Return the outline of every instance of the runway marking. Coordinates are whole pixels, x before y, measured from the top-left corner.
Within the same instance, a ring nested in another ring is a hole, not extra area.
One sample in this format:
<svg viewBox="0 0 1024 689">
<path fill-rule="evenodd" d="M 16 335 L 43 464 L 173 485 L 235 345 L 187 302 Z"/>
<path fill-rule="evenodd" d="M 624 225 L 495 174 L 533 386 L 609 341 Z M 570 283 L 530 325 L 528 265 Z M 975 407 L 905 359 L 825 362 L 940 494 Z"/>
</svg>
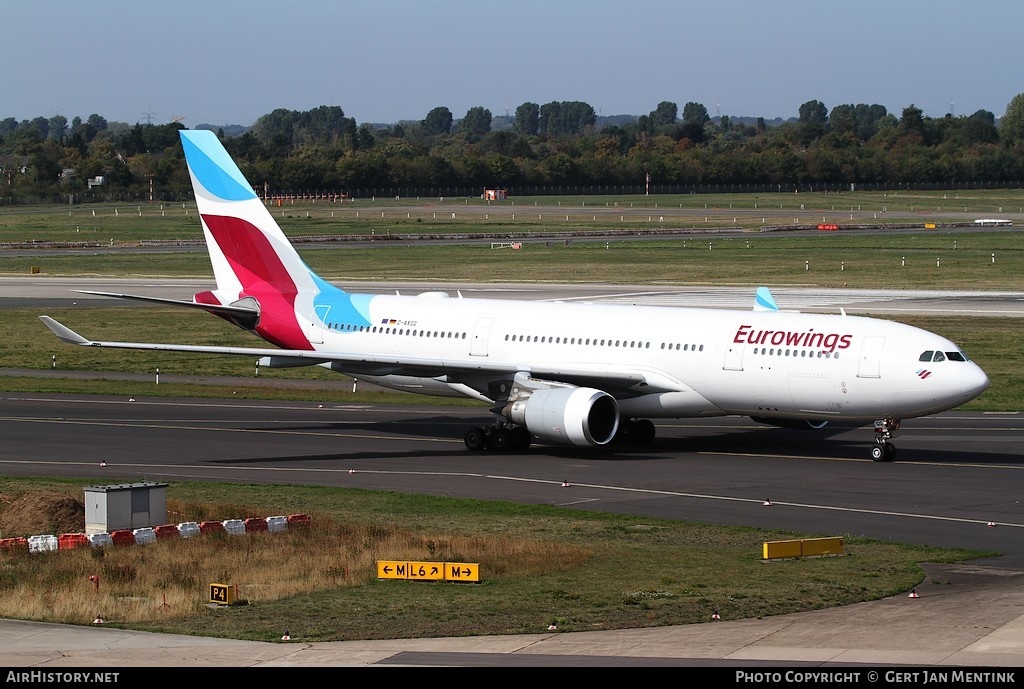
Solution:
<svg viewBox="0 0 1024 689">
<path fill-rule="evenodd" d="M 75 403 L 89 405 L 130 405 L 207 408 L 287 410 L 294 411 L 363 411 L 369 409 L 379 412 L 411 414 L 437 414 L 451 408 L 439 407 L 435 408 L 418 406 L 414 407 L 358 405 L 347 403 L 333 403 L 320 407 L 314 407 L 309 403 L 299 403 L 290 406 L 275 404 L 213 403 L 205 402 L 170 402 L 157 399 L 145 400 L 71 400 L 55 398 L 23 397 L 9 396 L 2 399 L 14 401 L 39 402 L 52 402 L 62 404 Z M 477 412 L 483 414 L 487 413 L 486 408 L 475 409 L 471 407 L 464 407 L 467 413 Z"/>
<path fill-rule="evenodd" d="M 919 514 L 871 509 L 772 501 L 772 506 L 782 506 L 884 516 L 905 517 L 959 523 L 989 525 L 991 520 L 961 518 L 936 515 Z M 743 503 L 762 504 L 764 499 L 755 499 L 680 492 L 656 489 L 633 488 L 581 483 L 572 483 L 572 487 L 646 494 Z M 486 478 L 515 481 L 560 484 L 556 481 L 489 475 L 480 475 Z M 994 522 L 998 526 L 1006 526 L 1016 528 L 1024 528 L 1024 524 L 1001 522 Z"/>
<path fill-rule="evenodd" d="M 560 486 L 562 481 L 511 476 L 462 472 L 406 471 L 355 469 L 296 468 L 249 466 L 246 471 L 279 473 L 294 472 L 332 474 L 363 474 L 409 476 L 434 476 L 450 478 L 472 478 Z M 789 507 L 880 516 L 919 519 L 933 521 L 1017 528 L 1024 528 L 1024 523 L 994 522 L 984 519 L 971 519 L 947 516 L 847 507 L 778 501 L 772 501 L 772 507 Z M 572 487 L 618 492 L 738 503 L 763 504 L 763 499 L 693 493 L 660 489 L 641 488 L 582 483 L 572 483 Z M 196 470 L 209 472 L 224 471 L 236 471 L 238 467 L 229 467 L 198 465 L 164 465 L 155 469 L 152 465 L 133 463 L 119 463 L 108 467 L 113 471 L 122 468 L 142 469 L 152 476 L 161 476 L 170 474 L 172 470 Z M 0 460 L 0 465 L 75 466 L 95 466 L 95 462 L 46 462 L 30 460 Z M 556 504 L 565 505 L 601 502 L 601 498 L 581 498 L 577 501 Z"/>
<path fill-rule="evenodd" d="M 581 504 L 587 504 L 602 501 L 598 498 L 591 498 L 589 499 L 584 499 L 566 502 L 554 503 L 555 505 L 564 507 L 569 506 Z"/>
<path fill-rule="evenodd" d="M 1023 314 L 1018 310 L 992 310 L 964 309 L 941 309 L 937 308 L 931 309 L 913 309 L 885 308 L 886 312 L 910 313 L 937 314 L 967 314 L 976 315 L 980 314 L 988 316 L 992 315 L 1001 314 L 1006 316 L 1019 317 Z"/>
<path fill-rule="evenodd" d="M 431 437 L 420 437 L 412 438 L 403 434 L 395 436 L 389 435 L 310 431 L 264 429 L 238 428 L 168 423 L 95 421 L 58 419 L 39 419 L 20 417 L 0 417 L 0 421 L 19 421 L 29 423 L 49 423 L 71 425 L 158 429 L 169 430 L 183 430 L 221 432 L 328 437 L 372 439 L 393 441 L 407 439 L 417 442 L 455 443 L 462 444 L 463 440 Z"/>
<path fill-rule="evenodd" d="M 862 463 L 876 463 L 872 460 L 848 457 L 817 457 L 805 455 L 796 455 L 726 452 L 702 451 L 694 453 L 695 454 L 730 457 L 741 457 L 787 459 L 822 461 L 836 461 Z M 919 466 L 994 469 L 1024 470 L 1024 465 L 985 464 L 957 462 L 931 462 L 915 460 L 902 460 L 896 463 L 902 465 L 912 465 Z"/>
<path fill-rule="evenodd" d="M 321 431 L 282 430 L 267 428 L 254 428 L 205 425 L 185 422 L 144 422 L 101 420 L 37 418 L 31 417 L 0 417 L 0 421 L 33 423 L 92 426 L 106 426 L 132 428 L 146 428 L 162 430 L 181 430 L 302 436 L 394 440 L 404 440 L 420 443 L 425 442 L 460 445 L 463 441 L 459 438 L 411 437 L 406 434 L 389 435 Z M 791 459 L 817 461 L 866 462 L 870 460 L 850 457 L 834 457 L 779 454 L 703 451 L 684 453 L 685 454 L 736 457 Z M 903 460 L 899 464 L 928 466 L 1019 470 L 1024 469 L 1024 465 L 1014 465 L 912 461 Z M 310 423 L 324 420 L 302 420 L 261 421 L 256 423 Z M 342 420 L 330 420 L 332 424 L 355 423 Z M 964 430 L 955 427 L 944 430 Z M 999 429 L 1000 431 L 1017 429 Z"/>
<path fill-rule="evenodd" d="M 769 432 L 776 430 L 769 425 L 755 423 L 717 424 L 703 423 L 699 424 L 659 423 L 658 428 L 737 431 L 755 430 Z M 8 416 L 0 417 L 1 421 L 15 421 L 94 424 L 105 423 L 128 426 L 149 424 L 149 427 L 160 427 L 151 422 L 118 421 L 111 419 L 62 419 Z M 421 409 L 382 409 L 378 407 L 353 407 L 333 408 L 297 410 L 319 414 L 323 411 L 363 412 L 369 410 L 378 413 L 384 411 L 393 414 L 428 415 L 435 416 L 441 410 Z M 362 422 L 339 417 L 319 418 L 310 416 L 305 418 L 249 420 L 238 420 L 239 424 L 286 424 L 328 422 L 334 424 L 353 424 Z M 1009 426 L 992 429 L 969 426 L 904 426 L 902 437 L 906 438 L 906 431 L 944 431 L 961 432 L 971 430 L 981 431 L 1016 432 L 1024 431 L 1024 427 Z M 168 406 L 191 407 L 211 407 L 253 409 L 285 409 L 295 411 L 295 407 L 261 406 L 221 404 L 208 405 L 200 404 L 169 404 Z M 463 425 L 466 420 L 453 417 L 451 421 L 441 421 L 431 420 L 431 424 L 443 423 Z M 843 428 L 843 432 L 854 432 L 871 426 Z M 149 404 L 159 406 L 160 402 L 125 402 L 125 404 Z M 992 420 L 979 417 L 964 417 L 964 420 Z M 215 423 L 217 419 L 197 419 L 196 421 Z M 992 414 L 1013 415 L 1019 412 L 999 412 Z M 262 429 L 226 429 L 231 430 L 250 430 L 257 433 Z M 106 404 L 120 404 L 107 401 Z M 180 426 L 168 426 L 168 428 L 177 428 Z M 213 426 L 209 430 L 219 430 Z M 794 458 L 798 456 L 781 455 Z"/>
</svg>

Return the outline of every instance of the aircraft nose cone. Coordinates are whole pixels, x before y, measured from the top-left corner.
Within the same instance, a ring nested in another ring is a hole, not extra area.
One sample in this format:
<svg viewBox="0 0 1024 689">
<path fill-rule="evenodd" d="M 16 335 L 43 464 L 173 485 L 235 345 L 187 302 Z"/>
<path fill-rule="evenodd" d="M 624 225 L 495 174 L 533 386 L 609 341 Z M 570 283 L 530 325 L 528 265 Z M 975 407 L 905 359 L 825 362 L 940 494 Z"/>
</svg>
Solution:
<svg viewBox="0 0 1024 689">
<path fill-rule="evenodd" d="M 972 362 L 971 368 L 965 371 L 962 382 L 964 392 L 969 400 L 976 397 L 986 390 L 990 384 L 989 378 L 981 368 Z"/>
</svg>

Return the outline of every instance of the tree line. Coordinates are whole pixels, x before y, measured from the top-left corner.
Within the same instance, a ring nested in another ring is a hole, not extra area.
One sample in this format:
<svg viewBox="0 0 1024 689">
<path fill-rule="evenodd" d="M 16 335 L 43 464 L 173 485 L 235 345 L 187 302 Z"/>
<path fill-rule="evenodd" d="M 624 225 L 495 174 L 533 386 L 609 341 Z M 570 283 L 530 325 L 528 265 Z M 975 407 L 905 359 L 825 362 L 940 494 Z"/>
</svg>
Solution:
<svg viewBox="0 0 1024 689">
<path fill-rule="evenodd" d="M 473 107 L 457 120 L 447 107 L 435 107 L 420 120 L 385 125 L 359 124 L 336 106 L 323 106 L 307 111 L 273 110 L 237 136 L 217 131 L 249 180 L 270 193 L 348 193 L 354 197 L 397 190 L 429 196 L 432 190 L 456 188 L 477 194 L 486 188 L 505 188 L 510 194 L 557 193 L 555 189 L 642 189 L 649 182 L 651 191 L 733 185 L 768 187 L 933 185 L 954 187 L 967 185 L 1018 186 L 1024 177 L 1024 93 L 1013 97 L 1001 119 L 984 109 L 968 115 L 931 118 L 911 104 L 897 116 L 878 104 L 844 104 L 830 108 L 815 99 L 799 106 L 797 118 L 769 123 L 762 118 L 711 117 L 703 104 L 662 101 L 649 113 L 633 117 L 598 118 L 592 106 L 582 102 L 522 103 L 511 116 L 495 117 L 484 107 Z M 189 198 L 191 189 L 177 133 L 183 124 L 118 124 L 93 113 L 86 119 L 59 116 L 18 121 L 12 117 L 0 121 L 0 203 L 31 203 L 39 200 L 80 201 L 154 193 L 162 200 Z"/>
</svg>

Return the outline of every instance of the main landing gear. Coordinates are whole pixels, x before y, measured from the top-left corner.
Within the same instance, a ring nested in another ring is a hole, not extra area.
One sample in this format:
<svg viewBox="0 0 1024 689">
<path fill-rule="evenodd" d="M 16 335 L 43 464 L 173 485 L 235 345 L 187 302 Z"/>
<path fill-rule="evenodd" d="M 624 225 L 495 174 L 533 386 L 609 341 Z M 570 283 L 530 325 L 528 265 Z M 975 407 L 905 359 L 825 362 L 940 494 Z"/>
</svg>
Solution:
<svg viewBox="0 0 1024 689">
<path fill-rule="evenodd" d="M 465 433 L 464 442 L 468 450 L 475 451 L 515 452 L 526 450 L 531 444 L 533 436 L 525 426 L 499 422 L 493 424 L 472 427 Z M 621 418 L 611 444 L 632 446 L 648 444 L 653 441 L 656 432 L 655 425 L 649 419 Z"/>
<path fill-rule="evenodd" d="M 616 434 L 613 440 L 614 443 L 641 445 L 650 443 L 654 439 L 656 432 L 655 425 L 648 419 L 621 418 L 619 424 Z"/>
<path fill-rule="evenodd" d="M 873 461 L 880 462 L 890 462 L 894 460 L 896 455 L 896 447 L 889 442 L 895 435 L 900 426 L 900 420 L 889 418 L 874 421 L 875 437 L 876 444 L 871 450 L 871 457 Z"/>
<path fill-rule="evenodd" d="M 467 448 L 472 451 L 479 451 L 488 449 L 500 452 L 511 451 L 521 451 L 528 448 L 532 440 L 531 435 L 524 426 L 493 425 L 479 426 L 468 429 L 464 437 L 464 441 Z"/>
</svg>

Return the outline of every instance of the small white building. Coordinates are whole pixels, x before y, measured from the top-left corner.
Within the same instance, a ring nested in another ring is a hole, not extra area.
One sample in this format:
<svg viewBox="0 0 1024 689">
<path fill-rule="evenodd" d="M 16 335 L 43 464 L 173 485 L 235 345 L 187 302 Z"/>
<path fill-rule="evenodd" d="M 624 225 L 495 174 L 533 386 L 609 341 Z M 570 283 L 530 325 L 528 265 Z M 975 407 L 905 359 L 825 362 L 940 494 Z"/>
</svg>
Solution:
<svg viewBox="0 0 1024 689">
<path fill-rule="evenodd" d="M 164 524 L 167 519 L 166 498 L 167 484 L 143 482 L 137 483 L 84 487 L 86 534 L 102 533 L 125 529 L 132 530 Z"/>
</svg>

